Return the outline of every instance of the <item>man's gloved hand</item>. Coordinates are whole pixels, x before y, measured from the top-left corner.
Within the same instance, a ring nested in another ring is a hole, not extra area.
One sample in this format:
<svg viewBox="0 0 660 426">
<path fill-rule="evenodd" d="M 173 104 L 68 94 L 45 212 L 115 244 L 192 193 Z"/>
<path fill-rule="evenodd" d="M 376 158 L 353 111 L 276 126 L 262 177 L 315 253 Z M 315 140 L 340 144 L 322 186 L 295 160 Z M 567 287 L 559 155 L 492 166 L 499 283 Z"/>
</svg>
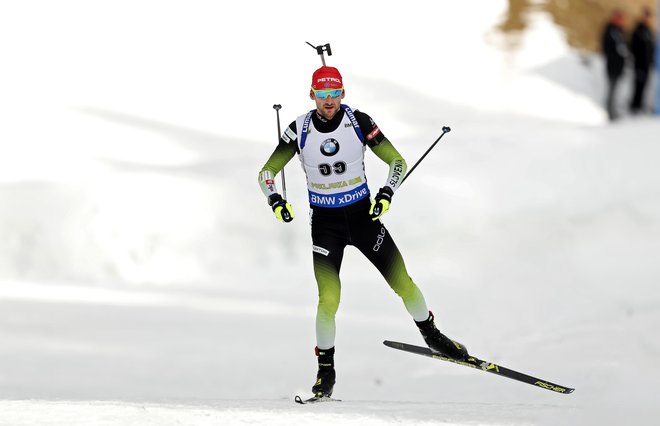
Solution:
<svg viewBox="0 0 660 426">
<path fill-rule="evenodd" d="M 284 222 L 291 222 L 295 216 L 294 215 L 292 207 L 288 202 L 281 197 L 281 195 L 276 193 L 268 197 L 268 202 L 275 214 L 278 219 Z"/>
<path fill-rule="evenodd" d="M 375 197 L 373 201 L 369 212 L 373 222 L 379 218 L 389 210 L 389 207 L 393 193 L 392 188 L 385 186 L 380 189 L 378 193 Z"/>
</svg>

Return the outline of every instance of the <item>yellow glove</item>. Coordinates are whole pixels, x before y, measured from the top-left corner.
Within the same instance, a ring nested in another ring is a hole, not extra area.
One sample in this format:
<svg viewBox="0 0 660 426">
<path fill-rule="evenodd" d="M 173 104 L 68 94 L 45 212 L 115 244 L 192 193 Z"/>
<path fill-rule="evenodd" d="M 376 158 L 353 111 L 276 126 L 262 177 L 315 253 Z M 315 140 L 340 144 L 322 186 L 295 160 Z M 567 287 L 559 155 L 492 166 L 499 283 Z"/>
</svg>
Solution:
<svg viewBox="0 0 660 426">
<path fill-rule="evenodd" d="M 393 193 L 392 188 L 385 186 L 380 189 L 378 193 L 375 197 L 370 209 L 369 213 L 373 221 L 378 219 L 389 210 L 391 200 Z"/>
<path fill-rule="evenodd" d="M 278 219 L 284 222 L 291 222 L 295 216 L 293 212 L 292 206 L 278 194 L 272 194 L 268 199 L 273 211 Z"/>
</svg>

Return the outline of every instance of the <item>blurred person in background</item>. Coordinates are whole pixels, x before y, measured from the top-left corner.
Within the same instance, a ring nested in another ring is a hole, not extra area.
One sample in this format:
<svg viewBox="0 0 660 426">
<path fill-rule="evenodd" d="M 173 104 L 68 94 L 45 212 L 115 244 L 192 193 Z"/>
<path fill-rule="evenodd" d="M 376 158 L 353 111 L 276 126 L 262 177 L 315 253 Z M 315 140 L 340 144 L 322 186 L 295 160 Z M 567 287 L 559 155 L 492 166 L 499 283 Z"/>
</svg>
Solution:
<svg viewBox="0 0 660 426">
<path fill-rule="evenodd" d="M 625 17 L 623 11 L 617 9 L 612 12 L 610 20 L 605 26 L 602 35 L 602 51 L 605 57 L 608 82 L 608 86 L 606 104 L 608 115 L 611 121 L 619 118 L 616 109 L 615 94 L 618 83 L 623 73 L 625 61 L 628 52 L 623 32 L 623 26 Z"/>
<path fill-rule="evenodd" d="M 407 171 L 406 162 L 368 114 L 340 103 L 345 96 L 342 76 L 335 67 L 322 66 L 313 73 L 309 97 L 315 104 L 315 108 L 293 121 L 283 133 L 276 148 L 261 170 L 258 178 L 261 189 L 277 218 L 284 222 L 290 222 L 294 217 L 292 206 L 278 193 L 274 178 L 297 153 L 307 178 L 309 201 L 314 273 L 318 289 L 318 303 L 316 319 L 316 353 L 318 364 L 317 378 L 312 388 L 315 397 L 331 397 L 336 378 L 334 364 L 336 324 L 335 319 L 340 300 L 341 285 L 339 275 L 345 247 L 351 245 L 357 248 L 377 269 L 400 298 L 430 348 L 449 357 L 461 360 L 468 356 L 467 350 L 441 333 L 435 326 L 433 314 L 429 311 L 423 294 L 408 274 L 403 258 L 390 234 L 379 218 L 388 211 L 394 193 L 401 183 Z M 388 165 L 390 173 L 372 201 L 364 169 L 364 154 L 367 148 Z"/>
<path fill-rule="evenodd" d="M 644 8 L 641 16 L 632 34 L 630 45 L 630 51 L 632 55 L 634 63 L 634 93 L 630 105 L 630 109 L 631 113 L 636 114 L 643 111 L 644 107 L 643 103 L 645 90 L 647 86 L 648 79 L 654 65 L 655 47 L 655 37 L 651 29 L 651 22 L 652 14 L 650 8 Z"/>
</svg>

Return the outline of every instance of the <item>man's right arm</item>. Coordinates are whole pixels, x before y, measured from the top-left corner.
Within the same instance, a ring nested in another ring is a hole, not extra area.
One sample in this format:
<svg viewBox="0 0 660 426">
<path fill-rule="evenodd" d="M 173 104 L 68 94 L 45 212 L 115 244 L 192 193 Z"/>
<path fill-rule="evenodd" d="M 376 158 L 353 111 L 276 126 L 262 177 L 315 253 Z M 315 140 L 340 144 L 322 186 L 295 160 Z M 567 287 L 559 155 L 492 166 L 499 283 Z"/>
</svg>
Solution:
<svg viewBox="0 0 660 426">
<path fill-rule="evenodd" d="M 282 135 L 276 148 L 259 173 L 258 180 L 262 191 L 269 200 L 269 204 L 271 204 L 271 196 L 277 194 L 277 188 L 275 182 L 275 177 L 293 157 L 298 151 L 296 129 L 296 123 L 295 121 L 290 124 Z"/>
</svg>

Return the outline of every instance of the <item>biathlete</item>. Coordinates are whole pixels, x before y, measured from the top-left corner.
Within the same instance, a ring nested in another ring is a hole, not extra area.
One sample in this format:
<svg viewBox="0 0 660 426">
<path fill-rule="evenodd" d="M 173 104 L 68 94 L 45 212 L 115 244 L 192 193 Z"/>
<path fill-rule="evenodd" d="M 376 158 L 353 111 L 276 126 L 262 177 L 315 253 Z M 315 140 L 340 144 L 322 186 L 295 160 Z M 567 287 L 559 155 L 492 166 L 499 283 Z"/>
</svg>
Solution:
<svg viewBox="0 0 660 426">
<path fill-rule="evenodd" d="M 370 116 L 341 103 L 345 96 L 342 76 L 335 67 L 324 66 L 314 71 L 309 95 L 317 107 L 293 121 L 282 134 L 277 147 L 259 173 L 259 184 L 277 218 L 287 222 L 294 218 L 293 208 L 277 191 L 274 178 L 294 156 L 298 155 L 307 178 L 311 220 L 313 265 L 319 295 L 316 319 L 316 355 L 318 359 L 318 374 L 311 391 L 319 398 L 332 395 L 336 377 L 334 362 L 336 326 L 335 319 L 339 304 L 341 287 L 339 274 L 345 246 L 351 245 L 360 250 L 377 268 L 390 286 L 402 300 L 430 349 L 460 361 L 468 356 L 466 348 L 442 334 L 434 325 L 434 317 L 427 307 L 423 294 L 408 274 L 401 254 L 385 226 L 380 222 L 380 217 L 388 211 L 393 195 L 401 183 L 407 169 L 405 160 L 383 134 Z M 390 167 L 385 184 L 371 202 L 364 164 L 364 154 L 367 147 Z"/>
</svg>

